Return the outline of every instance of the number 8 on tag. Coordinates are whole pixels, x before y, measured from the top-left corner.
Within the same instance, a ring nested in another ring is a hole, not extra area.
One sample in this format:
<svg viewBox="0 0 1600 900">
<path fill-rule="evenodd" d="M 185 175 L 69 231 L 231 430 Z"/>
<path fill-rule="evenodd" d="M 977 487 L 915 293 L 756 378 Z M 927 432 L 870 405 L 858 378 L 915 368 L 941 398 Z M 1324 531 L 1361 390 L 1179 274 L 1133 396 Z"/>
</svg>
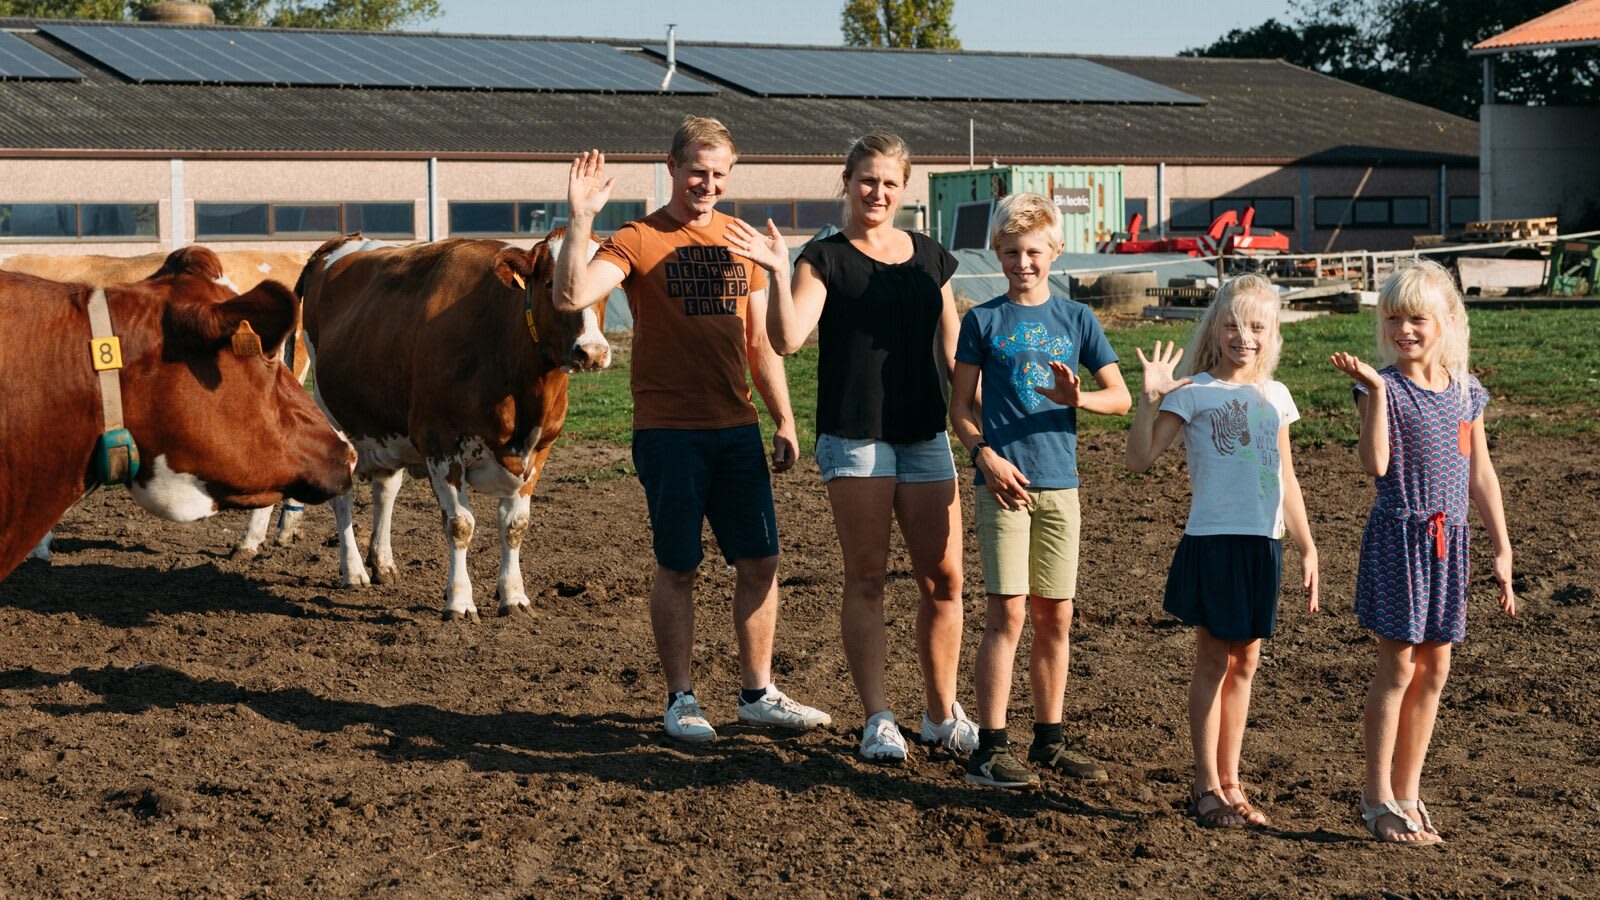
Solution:
<svg viewBox="0 0 1600 900">
<path fill-rule="evenodd" d="M 122 361 L 119 338 L 113 337 L 96 338 L 91 340 L 91 355 L 93 367 L 96 371 L 102 371 L 122 368 Z"/>
</svg>

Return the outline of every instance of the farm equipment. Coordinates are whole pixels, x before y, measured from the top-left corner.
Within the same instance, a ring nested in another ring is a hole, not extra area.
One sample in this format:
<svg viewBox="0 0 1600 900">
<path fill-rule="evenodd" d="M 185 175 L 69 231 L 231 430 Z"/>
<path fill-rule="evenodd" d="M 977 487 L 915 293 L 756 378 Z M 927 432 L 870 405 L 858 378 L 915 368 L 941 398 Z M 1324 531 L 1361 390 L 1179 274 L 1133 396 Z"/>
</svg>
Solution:
<svg viewBox="0 0 1600 900">
<path fill-rule="evenodd" d="M 1565 240 L 1554 242 L 1551 246 L 1545 290 L 1548 295 L 1563 297 L 1600 296 L 1600 240 Z"/>
<path fill-rule="evenodd" d="M 1268 257 L 1288 253 L 1290 248 L 1288 237 L 1280 232 L 1269 229 L 1254 229 L 1253 224 L 1255 210 L 1253 206 L 1246 209 L 1242 220 L 1236 210 L 1227 210 L 1215 219 L 1204 234 L 1150 239 L 1140 239 L 1143 217 L 1136 213 L 1130 220 L 1127 232 L 1119 232 L 1098 246 L 1098 252 L 1112 254 L 1172 253 L 1200 257 Z"/>
</svg>

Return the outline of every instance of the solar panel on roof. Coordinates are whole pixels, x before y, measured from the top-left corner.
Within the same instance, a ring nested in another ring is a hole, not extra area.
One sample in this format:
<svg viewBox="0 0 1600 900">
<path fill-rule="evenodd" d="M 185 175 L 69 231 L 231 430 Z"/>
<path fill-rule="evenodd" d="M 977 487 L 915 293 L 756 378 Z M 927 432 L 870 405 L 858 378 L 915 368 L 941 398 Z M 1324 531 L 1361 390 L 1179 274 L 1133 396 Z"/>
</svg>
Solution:
<svg viewBox="0 0 1600 900">
<path fill-rule="evenodd" d="M 675 50 L 678 63 L 760 95 L 1132 103 L 1157 104 L 1204 104 L 1204 99 L 1083 59 L 1062 57 L 830 49 L 687 46 L 679 44 Z M 659 45 L 645 48 L 664 57 L 665 48 Z"/>
<path fill-rule="evenodd" d="M 53 57 L 14 34 L 0 31 L 0 78 L 13 78 L 27 80 L 77 80 L 85 78 L 84 74 Z"/>
<path fill-rule="evenodd" d="M 544 90 L 563 91 L 657 92 L 665 72 L 662 66 L 603 44 L 505 39 L 238 29 L 65 24 L 41 26 L 43 32 L 132 80 L 141 82 Z M 714 88 L 681 74 L 672 78 L 669 93 L 712 93 Z"/>
</svg>

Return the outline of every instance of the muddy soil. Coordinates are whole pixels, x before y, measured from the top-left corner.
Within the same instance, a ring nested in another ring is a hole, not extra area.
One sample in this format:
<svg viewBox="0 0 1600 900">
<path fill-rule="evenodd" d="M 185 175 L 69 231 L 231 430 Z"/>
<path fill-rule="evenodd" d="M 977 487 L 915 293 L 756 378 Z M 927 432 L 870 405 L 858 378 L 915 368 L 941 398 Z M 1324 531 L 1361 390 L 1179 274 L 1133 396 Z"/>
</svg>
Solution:
<svg viewBox="0 0 1600 900">
<path fill-rule="evenodd" d="M 696 657 L 698 692 L 723 738 L 703 750 L 669 745 L 659 732 L 663 691 L 646 617 L 651 559 L 641 491 L 617 448 L 559 447 L 537 496 L 524 560 L 533 616 L 495 619 L 493 505 L 479 500 L 471 566 L 482 623 L 440 621 L 445 562 L 436 509 L 423 485 L 407 483 L 394 529 L 400 586 L 339 590 L 328 509 L 310 510 L 307 541 L 242 563 L 228 559 L 242 512 L 183 527 L 154 521 L 119 493 L 90 496 L 61 525 L 54 567 L 30 564 L 0 584 L 0 892 L 7 896 L 251 896 L 850 895 L 892 897 L 1016 894 L 1591 894 L 1600 889 L 1600 597 L 1600 442 L 1590 439 L 1495 443 L 1516 549 L 1522 610 L 1514 620 L 1498 613 L 1483 532 L 1476 532 L 1469 640 L 1458 648 L 1425 780 L 1425 796 L 1450 843 L 1426 850 L 1380 847 L 1365 837 L 1354 814 L 1362 769 L 1359 715 L 1375 652 L 1349 610 L 1358 537 L 1373 491 L 1346 448 L 1300 452 L 1298 462 L 1324 564 L 1325 612 L 1307 616 L 1289 553 L 1280 632 L 1263 653 L 1244 772 L 1272 825 L 1260 831 L 1201 831 L 1183 812 L 1189 769 L 1183 706 L 1194 638 L 1160 612 L 1162 580 L 1187 507 L 1180 454 L 1170 453 L 1152 477 L 1120 473 L 1120 441 L 1085 442 L 1085 535 L 1067 725 L 1112 775 L 1092 786 L 1050 777 L 1033 793 L 1003 793 L 965 785 L 957 762 L 917 749 L 900 768 L 871 766 L 854 756 L 860 716 L 838 640 L 839 553 L 815 466 L 777 479 L 784 556 L 776 680 L 790 694 L 833 712 L 835 727 L 799 737 L 772 736 L 735 725 L 736 649 L 730 620 L 731 576 L 719 563 L 703 567 Z M 891 703 L 914 728 L 922 702 L 913 647 L 914 590 L 904 553 L 895 552 L 889 585 Z M 969 533 L 962 699 L 973 707 L 969 670 L 984 611 L 975 545 Z M 1012 736 L 1024 740 L 1030 726 L 1025 654 L 1016 671 Z"/>
</svg>

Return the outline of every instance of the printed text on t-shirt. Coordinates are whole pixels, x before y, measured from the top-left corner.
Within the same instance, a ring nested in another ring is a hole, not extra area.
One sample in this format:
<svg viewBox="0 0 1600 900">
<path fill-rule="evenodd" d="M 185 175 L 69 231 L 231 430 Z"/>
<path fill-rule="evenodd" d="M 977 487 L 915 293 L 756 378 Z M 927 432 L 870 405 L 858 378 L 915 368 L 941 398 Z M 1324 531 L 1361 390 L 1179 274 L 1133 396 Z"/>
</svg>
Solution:
<svg viewBox="0 0 1600 900">
<path fill-rule="evenodd" d="M 676 248 L 675 260 L 664 263 L 668 297 L 683 300 L 685 314 L 689 316 L 724 315 L 738 315 L 738 298 L 749 293 L 749 278 L 745 262 L 738 262 L 727 247 L 694 245 Z"/>
</svg>

